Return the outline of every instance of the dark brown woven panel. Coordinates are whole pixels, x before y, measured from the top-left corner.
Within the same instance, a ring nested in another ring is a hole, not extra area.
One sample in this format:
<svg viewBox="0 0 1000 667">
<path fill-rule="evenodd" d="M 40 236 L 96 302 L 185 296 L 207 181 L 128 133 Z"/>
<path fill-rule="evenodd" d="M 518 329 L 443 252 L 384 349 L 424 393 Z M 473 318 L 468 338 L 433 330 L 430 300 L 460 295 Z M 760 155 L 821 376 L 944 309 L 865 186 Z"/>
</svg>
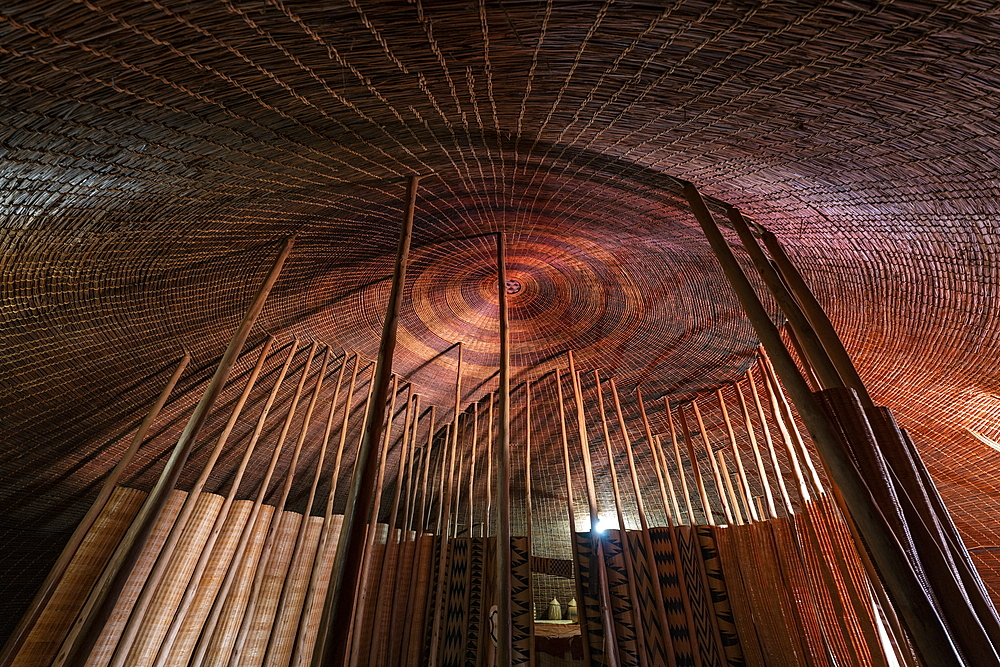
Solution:
<svg viewBox="0 0 1000 667">
<path fill-rule="evenodd" d="M 646 486 L 655 484 L 636 422 L 635 385 L 641 383 L 656 433 L 663 433 L 662 396 L 680 400 L 740 377 L 754 356 L 755 341 L 670 177 L 686 179 L 776 231 L 819 294 L 876 396 L 911 431 L 992 591 L 997 591 L 1000 412 L 996 156 L 999 15 L 991 2 L 578 2 L 395 2 L 19 0 L 0 6 L 0 490 L 6 534 L 0 588 L 4 620 L 17 615 L 182 353 L 191 349 L 193 361 L 139 456 L 129 483 L 148 487 L 284 237 L 297 233 L 297 244 L 234 376 L 244 378 L 266 332 L 286 346 L 294 335 L 375 358 L 407 174 L 433 174 L 422 181 L 395 369 L 450 421 L 457 341 L 466 345 L 465 406 L 496 388 L 497 322 L 491 232 L 507 232 L 516 383 L 535 379 L 538 404 L 555 405 L 551 372 L 575 348 L 579 368 L 616 376 Z M 570 556 L 554 416 L 537 411 L 532 480 L 537 485 L 533 550 L 546 558 Z M 211 419 L 190 470 L 208 455 L 204 444 L 226 419 L 222 411 Z M 515 393 L 514 448 L 523 447 L 523 395 Z M 602 507 L 610 504 L 606 463 L 598 459 Z M 718 413 L 705 409 L 709 437 L 723 437 Z M 236 460 L 227 455 L 210 485 L 223 485 Z M 584 391 L 590 410 L 594 379 L 585 376 Z M 235 383 L 220 404 L 236 400 Z"/>
</svg>

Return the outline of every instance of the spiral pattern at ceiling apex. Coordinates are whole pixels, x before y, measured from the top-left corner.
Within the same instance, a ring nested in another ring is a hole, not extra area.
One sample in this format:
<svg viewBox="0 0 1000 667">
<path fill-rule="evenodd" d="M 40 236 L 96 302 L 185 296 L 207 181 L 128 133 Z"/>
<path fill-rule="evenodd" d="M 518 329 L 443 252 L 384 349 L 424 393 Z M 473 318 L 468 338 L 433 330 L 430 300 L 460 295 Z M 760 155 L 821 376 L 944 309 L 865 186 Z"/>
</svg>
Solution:
<svg viewBox="0 0 1000 667">
<path fill-rule="evenodd" d="M 638 381 L 673 379 L 704 381 L 704 373 L 691 373 L 691 367 L 718 366 L 720 355 L 732 355 L 734 339 L 747 339 L 735 307 L 698 307 L 720 288 L 712 259 L 688 248 L 682 252 L 666 241 L 622 235 L 616 238 L 603 238 L 578 230 L 557 235 L 542 231 L 507 235 L 506 288 L 511 331 L 512 365 L 526 377 L 536 377 L 566 364 L 565 351 L 575 349 L 580 368 L 611 368 Z M 463 342 L 466 377 L 487 380 L 496 372 L 499 362 L 499 317 L 495 241 L 489 236 L 430 245 L 413 251 L 409 272 L 409 290 L 403 306 L 398 344 L 414 359 L 430 360 L 456 342 Z M 724 364 L 719 373 L 729 373 Z"/>
</svg>

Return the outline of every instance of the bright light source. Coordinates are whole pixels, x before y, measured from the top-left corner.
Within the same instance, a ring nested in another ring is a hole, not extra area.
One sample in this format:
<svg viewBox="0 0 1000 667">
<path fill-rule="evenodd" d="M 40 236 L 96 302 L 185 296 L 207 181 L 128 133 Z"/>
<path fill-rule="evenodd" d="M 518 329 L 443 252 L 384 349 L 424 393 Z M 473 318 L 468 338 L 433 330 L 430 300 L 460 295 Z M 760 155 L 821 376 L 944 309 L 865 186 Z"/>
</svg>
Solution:
<svg viewBox="0 0 1000 667">
<path fill-rule="evenodd" d="M 594 527 L 594 532 L 602 533 L 609 529 L 617 529 L 618 527 L 617 523 L 610 519 L 603 517 L 599 517 L 597 522 Z"/>
</svg>

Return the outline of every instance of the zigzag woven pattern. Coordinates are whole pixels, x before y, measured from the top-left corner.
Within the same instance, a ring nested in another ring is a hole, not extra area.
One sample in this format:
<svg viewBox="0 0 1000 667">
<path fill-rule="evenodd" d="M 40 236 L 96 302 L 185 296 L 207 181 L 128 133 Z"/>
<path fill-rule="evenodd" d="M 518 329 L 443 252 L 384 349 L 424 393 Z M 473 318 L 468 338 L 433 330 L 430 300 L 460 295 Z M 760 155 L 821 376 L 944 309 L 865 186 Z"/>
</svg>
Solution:
<svg viewBox="0 0 1000 667">
<path fill-rule="evenodd" d="M 703 562 L 704 569 L 716 614 L 720 637 L 728 664 L 732 667 L 743 667 L 745 663 L 739 637 L 719 556 L 715 533 L 717 529 L 713 526 L 698 526 L 695 530 Z"/>
<path fill-rule="evenodd" d="M 605 633 L 601 608 L 600 581 L 601 575 L 597 568 L 603 566 L 596 562 L 594 550 L 595 541 L 592 532 L 574 533 L 574 544 L 583 597 L 577 604 L 580 611 L 581 629 L 589 649 L 592 665 L 601 666 L 608 665 Z"/>
<path fill-rule="evenodd" d="M 690 526 L 677 526 L 676 532 L 681 569 L 684 582 L 688 589 L 698 653 L 703 667 L 725 667 L 726 661 L 721 644 L 714 606 L 712 604 L 703 568 L 703 563 L 697 543 L 697 539 Z"/>
<path fill-rule="evenodd" d="M 608 584 L 620 664 L 624 667 L 638 667 L 639 663 L 638 647 L 635 624 L 636 618 L 635 604 L 631 598 L 627 573 L 621 539 L 621 532 L 616 530 L 606 530 L 600 539 L 604 548 L 605 567 L 608 577 Z"/>
<path fill-rule="evenodd" d="M 647 658 L 650 665 L 666 665 L 669 648 L 668 629 L 661 626 L 658 610 L 658 592 L 654 583 L 655 572 L 650 570 L 651 554 L 647 553 L 645 542 L 641 531 L 625 531 L 630 545 L 630 551 L 633 561 L 634 584 L 638 598 L 637 604 L 639 620 L 643 625 Z"/>
<path fill-rule="evenodd" d="M 676 552 L 676 537 L 672 528 L 650 528 L 650 535 L 653 547 L 660 592 L 663 598 L 670 627 L 670 636 L 677 667 L 696 667 L 691 634 L 692 630 L 689 618 L 691 613 L 690 606 L 687 602 L 687 591 L 681 587 L 681 580 L 678 570 L 678 560 Z"/>
<path fill-rule="evenodd" d="M 467 640 L 468 612 L 469 543 L 468 538 L 452 538 L 450 542 L 451 554 L 450 578 L 447 590 L 447 600 L 441 656 L 441 666 L 446 667 L 460 667 L 464 662 L 465 651 Z"/>
<path fill-rule="evenodd" d="M 512 664 L 517 665 L 532 665 L 533 605 L 533 596 L 530 565 L 529 538 L 523 537 L 513 537 L 511 541 L 511 578 L 512 652 Z"/>
</svg>

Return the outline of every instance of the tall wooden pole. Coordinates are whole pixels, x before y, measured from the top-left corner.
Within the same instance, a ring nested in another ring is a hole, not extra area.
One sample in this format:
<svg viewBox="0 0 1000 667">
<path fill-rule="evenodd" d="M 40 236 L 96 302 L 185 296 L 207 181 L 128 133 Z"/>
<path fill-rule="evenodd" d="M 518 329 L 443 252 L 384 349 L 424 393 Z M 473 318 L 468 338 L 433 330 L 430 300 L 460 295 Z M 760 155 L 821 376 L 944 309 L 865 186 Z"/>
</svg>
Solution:
<svg viewBox="0 0 1000 667">
<path fill-rule="evenodd" d="M 741 304 L 806 426 L 819 453 L 840 490 L 849 511 L 854 518 L 883 580 L 903 618 L 916 648 L 925 662 L 941 667 L 962 665 L 963 661 L 936 609 L 924 590 L 903 549 L 841 441 L 843 435 L 838 432 L 809 388 L 783 343 L 780 334 L 743 271 L 696 188 L 686 182 L 683 189 L 692 209 Z"/>
<path fill-rule="evenodd" d="M 410 175 L 407 185 L 406 201 L 393 278 L 373 381 L 373 393 L 366 420 L 366 433 L 361 445 L 346 505 L 339 544 L 332 572 L 329 590 L 332 612 L 327 635 L 318 640 L 313 660 L 314 667 L 346 667 L 348 655 L 348 640 L 357 594 L 357 583 L 361 573 L 367 524 L 366 519 L 374 500 L 377 469 L 378 449 L 392 371 L 392 366 L 413 226 L 418 177 Z M 372 519 L 373 526 L 378 517 Z"/>
<path fill-rule="evenodd" d="M 510 667 L 512 660 L 511 576 L 510 475 L 510 429 L 511 415 L 510 392 L 510 342 L 506 284 L 505 249 L 503 232 L 497 234 L 497 259 L 500 353 L 499 384 L 499 419 L 496 450 L 497 464 L 497 502 L 498 510 L 497 529 L 498 533 L 496 558 L 495 591 L 498 614 L 497 626 L 495 630 L 498 644 L 496 666 L 501 667 Z"/>
<path fill-rule="evenodd" d="M 696 523 L 690 498 L 690 493 L 684 472 L 679 443 L 668 397 L 664 396 L 664 405 L 669 427 L 673 451 L 681 488 L 682 498 L 687 515 L 689 525 L 695 525 Z M 677 518 L 679 523 L 680 517 L 679 511 Z M 678 405 L 678 411 L 680 411 L 680 405 Z"/>
<path fill-rule="evenodd" d="M 273 265 L 257 293 L 224 354 L 214 375 L 176 444 L 160 476 L 150 492 L 106 569 L 110 575 L 95 593 L 90 612 L 84 615 L 71 631 L 71 638 L 57 657 L 54 664 L 83 667 L 114 607 L 152 531 L 154 524 L 166 505 L 190 453 L 236 362 L 293 245 L 295 239 L 289 238 L 284 243 Z"/>
<path fill-rule="evenodd" d="M 732 450 L 740 484 L 741 493 L 745 499 L 748 517 L 747 522 L 749 523 L 751 519 L 759 522 L 760 518 L 756 513 L 756 509 L 750 501 L 752 497 L 752 493 L 747 480 L 744 466 L 731 419 L 729 415 L 725 400 L 723 396 L 722 388 L 718 388 L 716 392 L 717 398 L 726 428 Z"/>
<path fill-rule="evenodd" d="M 8 639 L 0 655 L 0 667 L 9 667 L 52 597 L 88 532 L 109 500 L 125 469 L 132 460 L 152 424 L 165 404 L 191 358 L 190 353 L 185 350 L 184 356 L 175 368 L 171 376 L 135 433 L 129 446 L 113 470 L 109 473 L 91 507 L 74 531 L 25 613 Z"/>
</svg>

